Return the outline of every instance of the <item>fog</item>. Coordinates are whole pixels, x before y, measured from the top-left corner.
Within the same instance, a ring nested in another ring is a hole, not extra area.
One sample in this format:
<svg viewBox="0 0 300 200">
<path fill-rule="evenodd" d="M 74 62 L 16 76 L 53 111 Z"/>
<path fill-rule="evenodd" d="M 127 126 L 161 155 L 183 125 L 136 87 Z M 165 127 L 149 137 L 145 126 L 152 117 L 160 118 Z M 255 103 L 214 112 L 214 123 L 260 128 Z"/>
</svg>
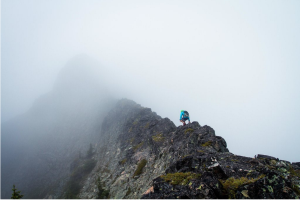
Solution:
<svg viewBox="0 0 300 200">
<path fill-rule="evenodd" d="M 188 110 L 192 121 L 197 121 L 202 125 L 208 125 L 215 129 L 216 133 L 225 139 L 229 150 L 235 154 L 252 157 L 257 154 L 264 154 L 295 162 L 300 162 L 299 149 L 300 136 L 298 125 L 300 117 L 300 81 L 299 77 L 300 71 L 300 33 L 299 14 L 300 2 L 291 0 L 281 1 L 174 1 L 78 1 L 2 0 L 1 8 L 1 122 L 5 122 L 29 110 L 37 98 L 53 90 L 59 73 L 74 56 L 83 54 L 100 63 L 94 74 L 101 84 L 117 98 L 129 98 L 145 107 L 149 107 L 160 116 L 169 118 L 179 127 L 180 110 Z"/>
</svg>

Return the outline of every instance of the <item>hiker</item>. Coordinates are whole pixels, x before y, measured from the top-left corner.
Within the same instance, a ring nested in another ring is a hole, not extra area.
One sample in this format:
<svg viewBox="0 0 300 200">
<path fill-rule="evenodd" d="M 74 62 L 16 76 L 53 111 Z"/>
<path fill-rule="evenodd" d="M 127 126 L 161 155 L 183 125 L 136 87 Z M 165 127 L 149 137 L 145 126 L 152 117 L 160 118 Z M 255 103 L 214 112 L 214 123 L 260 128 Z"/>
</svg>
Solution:
<svg viewBox="0 0 300 200">
<path fill-rule="evenodd" d="M 190 124 L 190 122 L 189 113 L 187 111 L 181 110 L 180 118 L 180 122 L 184 123 L 183 124 L 184 127 L 186 125 L 185 121 L 188 120 Z"/>
</svg>

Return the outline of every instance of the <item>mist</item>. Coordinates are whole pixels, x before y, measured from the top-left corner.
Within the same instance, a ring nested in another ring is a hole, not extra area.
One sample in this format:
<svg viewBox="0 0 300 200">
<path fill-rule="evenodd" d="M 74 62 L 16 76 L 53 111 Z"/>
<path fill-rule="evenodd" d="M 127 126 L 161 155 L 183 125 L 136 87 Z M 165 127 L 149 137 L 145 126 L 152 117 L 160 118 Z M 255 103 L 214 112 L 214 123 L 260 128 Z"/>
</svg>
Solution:
<svg viewBox="0 0 300 200">
<path fill-rule="evenodd" d="M 300 42 L 299 1 L 212 1 L 125 1 L 73 1 L 3 0 L 1 7 L 1 123 L 8 122 L 12 119 L 25 113 L 33 106 L 36 99 L 53 91 L 61 72 L 72 58 L 83 54 L 94 60 L 95 64 L 91 76 L 116 99 L 121 98 L 131 99 L 145 107 L 149 107 L 160 116 L 170 118 L 177 126 L 182 125 L 179 121 L 180 110 L 188 110 L 192 121 L 197 121 L 202 125 L 208 125 L 215 129 L 216 133 L 225 139 L 229 150 L 235 154 L 252 157 L 257 154 L 264 154 L 297 163 L 300 159 L 298 142 L 300 138 L 298 126 L 300 116 L 299 65 Z"/>
</svg>

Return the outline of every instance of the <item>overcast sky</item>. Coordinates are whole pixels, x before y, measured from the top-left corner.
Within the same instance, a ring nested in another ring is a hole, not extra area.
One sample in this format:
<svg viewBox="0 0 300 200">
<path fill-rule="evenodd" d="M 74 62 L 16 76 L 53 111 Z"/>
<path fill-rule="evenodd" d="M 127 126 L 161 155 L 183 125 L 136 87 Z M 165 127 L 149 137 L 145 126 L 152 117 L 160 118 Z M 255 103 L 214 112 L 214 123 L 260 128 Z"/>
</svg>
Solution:
<svg viewBox="0 0 300 200">
<path fill-rule="evenodd" d="M 60 70 L 73 56 L 83 53 L 99 61 L 103 67 L 98 69 L 100 73 L 114 75 L 112 80 L 118 80 L 112 86 L 112 91 L 117 92 L 117 96 L 130 98 L 145 107 L 149 107 L 159 115 L 170 118 L 176 125 L 180 125 L 179 120 L 180 110 L 188 110 L 192 121 L 197 121 L 202 125 L 208 125 L 215 129 L 217 135 L 222 136 L 227 142 L 229 150 L 235 154 L 252 157 L 256 154 L 264 154 L 295 162 L 300 162 L 300 127 L 300 88 L 300 0 L 286 0 L 244 1 L 190 0 L 150 1 L 52 0 L 1 0 L 1 106 L 2 122 L 27 111 L 37 97 L 50 91 Z"/>
</svg>

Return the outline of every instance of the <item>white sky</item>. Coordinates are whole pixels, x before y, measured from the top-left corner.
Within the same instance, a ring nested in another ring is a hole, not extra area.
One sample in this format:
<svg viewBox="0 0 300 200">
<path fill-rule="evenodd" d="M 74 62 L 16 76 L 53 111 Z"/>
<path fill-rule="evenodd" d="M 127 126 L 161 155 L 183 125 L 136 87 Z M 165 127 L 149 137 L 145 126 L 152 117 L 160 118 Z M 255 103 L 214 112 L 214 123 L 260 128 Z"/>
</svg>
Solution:
<svg viewBox="0 0 300 200">
<path fill-rule="evenodd" d="M 300 78 L 300 1 L 284 0 L 246 1 L 188 0 L 152 1 L 52 0 L 1 0 L 1 107 L 2 121 L 6 121 L 16 115 L 25 112 L 40 95 L 50 91 L 60 70 L 68 60 L 77 54 L 84 53 L 98 60 L 103 66 L 101 73 L 115 73 L 111 80 L 116 80 L 111 89 L 118 92 L 118 96 L 132 99 L 143 106 L 149 107 L 163 117 L 169 117 L 176 125 L 180 125 L 179 120 L 180 109 L 188 110 L 192 121 L 197 121 L 202 125 L 206 124 L 215 129 L 216 133 L 224 138 L 231 152 L 240 155 L 252 157 L 256 154 L 265 154 L 295 162 L 300 162 L 300 132 L 298 127 L 300 116 Z"/>
</svg>

